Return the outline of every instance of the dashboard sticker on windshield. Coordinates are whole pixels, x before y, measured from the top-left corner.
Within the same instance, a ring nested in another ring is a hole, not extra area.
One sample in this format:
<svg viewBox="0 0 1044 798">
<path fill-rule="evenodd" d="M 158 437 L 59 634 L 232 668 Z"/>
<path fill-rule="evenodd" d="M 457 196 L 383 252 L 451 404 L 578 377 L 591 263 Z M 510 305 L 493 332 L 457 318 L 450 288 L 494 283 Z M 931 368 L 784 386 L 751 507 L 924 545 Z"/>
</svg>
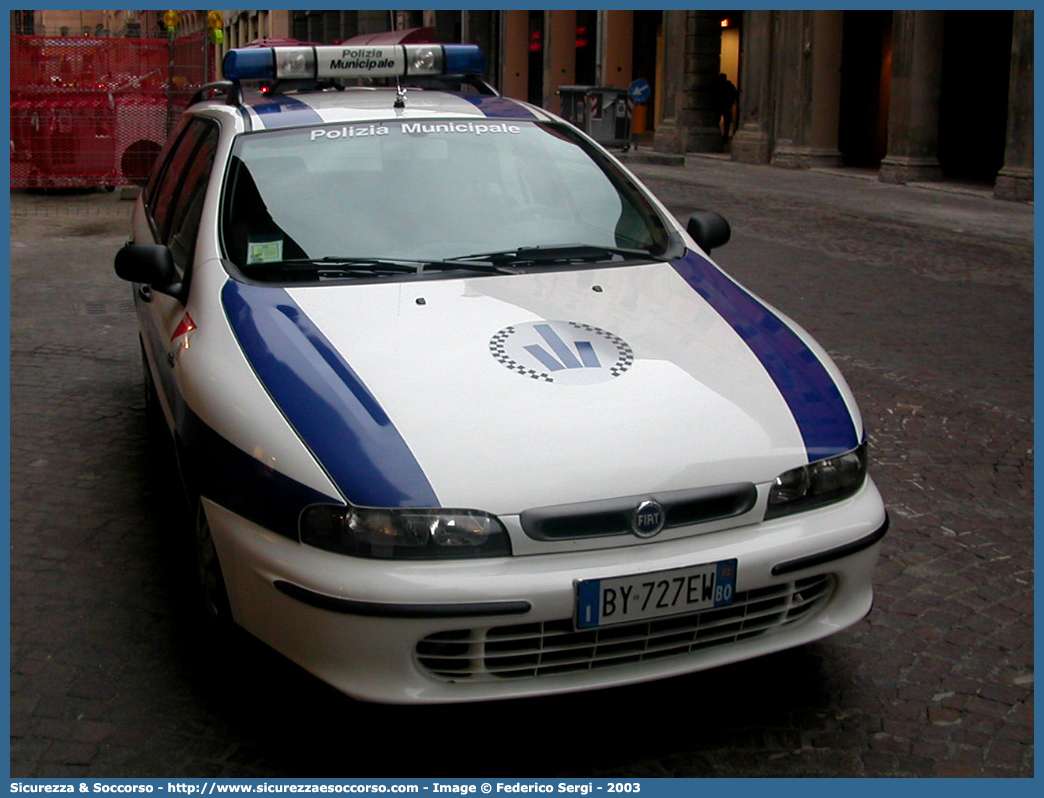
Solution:
<svg viewBox="0 0 1044 798">
<path fill-rule="evenodd" d="M 247 264 L 256 264 L 278 262 L 283 261 L 283 241 L 281 237 L 250 237 L 248 241 Z"/>
</svg>

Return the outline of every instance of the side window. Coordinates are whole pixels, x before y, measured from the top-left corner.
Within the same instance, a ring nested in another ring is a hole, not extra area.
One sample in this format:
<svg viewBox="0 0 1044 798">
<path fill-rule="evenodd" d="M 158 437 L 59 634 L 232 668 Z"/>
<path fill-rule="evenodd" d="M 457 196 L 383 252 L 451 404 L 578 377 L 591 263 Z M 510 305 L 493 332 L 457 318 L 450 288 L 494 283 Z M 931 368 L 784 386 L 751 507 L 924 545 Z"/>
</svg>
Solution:
<svg viewBox="0 0 1044 798">
<path fill-rule="evenodd" d="M 172 214 L 181 204 L 180 194 L 188 167 L 202 138 L 210 128 L 210 124 L 198 118 L 190 121 L 168 156 L 149 201 L 149 208 L 157 237 L 161 243 L 167 243 L 169 239 Z"/>
<path fill-rule="evenodd" d="M 180 272 L 184 273 L 189 267 L 194 253 L 206 191 L 213 167 L 218 139 L 217 126 L 207 125 L 192 156 L 189 160 L 178 192 L 177 201 L 169 214 L 170 218 L 169 230 L 166 241 L 172 252 L 175 264 Z"/>
<path fill-rule="evenodd" d="M 163 176 L 167 173 L 167 167 L 170 161 L 170 155 L 176 147 L 176 143 L 181 139 L 190 121 L 190 117 L 182 117 L 175 126 L 154 165 L 151 171 L 143 191 L 146 205 L 151 208 L 155 200 L 156 193 Z"/>
</svg>

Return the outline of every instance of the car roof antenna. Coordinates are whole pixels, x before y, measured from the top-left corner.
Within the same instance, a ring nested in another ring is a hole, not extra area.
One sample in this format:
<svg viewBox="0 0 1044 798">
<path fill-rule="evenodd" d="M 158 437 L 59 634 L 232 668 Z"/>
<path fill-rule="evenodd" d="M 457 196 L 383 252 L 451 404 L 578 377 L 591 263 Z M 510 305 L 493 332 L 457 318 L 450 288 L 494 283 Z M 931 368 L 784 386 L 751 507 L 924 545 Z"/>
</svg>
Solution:
<svg viewBox="0 0 1044 798">
<path fill-rule="evenodd" d="M 397 77 L 396 82 L 396 98 L 394 104 L 394 108 L 405 108 L 406 104 L 406 89 L 401 84 Z"/>
</svg>

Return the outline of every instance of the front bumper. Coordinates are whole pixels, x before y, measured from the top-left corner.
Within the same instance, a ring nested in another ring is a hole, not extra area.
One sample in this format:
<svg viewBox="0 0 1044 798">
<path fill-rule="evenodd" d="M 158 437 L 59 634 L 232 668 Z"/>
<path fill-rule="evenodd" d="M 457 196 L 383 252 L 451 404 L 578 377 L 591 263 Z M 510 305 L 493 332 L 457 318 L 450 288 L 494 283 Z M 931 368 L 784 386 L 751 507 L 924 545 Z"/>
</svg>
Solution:
<svg viewBox="0 0 1044 798">
<path fill-rule="evenodd" d="M 402 562 L 360 559 L 329 553 L 280 537 L 213 503 L 205 504 L 236 620 L 250 632 L 331 685 L 356 698 L 391 703 L 439 703 L 552 694 L 639 682 L 700 670 L 796 646 L 830 635 L 861 620 L 873 603 L 871 577 L 888 519 L 875 485 L 869 480 L 855 497 L 828 508 L 706 535 L 616 549 L 466 561 Z M 574 616 L 574 581 L 659 571 L 732 558 L 738 559 L 736 591 L 756 596 L 775 592 L 788 607 L 801 592 L 801 585 L 816 584 L 821 598 L 809 613 L 758 631 L 691 646 L 661 656 L 582 659 L 597 646 L 584 645 L 573 651 L 570 668 L 523 668 L 501 676 L 487 668 L 490 638 L 524 629 L 538 647 Z M 417 644 L 424 639 L 457 641 L 445 649 L 462 653 L 467 666 L 457 673 L 438 667 L 445 659 L 423 655 L 440 647 Z"/>
</svg>

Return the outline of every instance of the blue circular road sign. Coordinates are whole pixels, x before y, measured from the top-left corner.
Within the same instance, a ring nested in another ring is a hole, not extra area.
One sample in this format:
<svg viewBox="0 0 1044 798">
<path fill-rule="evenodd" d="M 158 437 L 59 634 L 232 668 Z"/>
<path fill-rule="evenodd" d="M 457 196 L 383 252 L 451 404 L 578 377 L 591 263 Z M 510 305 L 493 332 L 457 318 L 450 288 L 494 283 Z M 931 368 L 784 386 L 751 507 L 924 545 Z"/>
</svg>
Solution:
<svg viewBox="0 0 1044 798">
<path fill-rule="evenodd" d="M 643 79 L 636 79 L 630 85 L 628 92 L 631 99 L 636 103 L 643 103 L 648 101 L 651 96 L 651 87 L 648 81 Z"/>
</svg>

